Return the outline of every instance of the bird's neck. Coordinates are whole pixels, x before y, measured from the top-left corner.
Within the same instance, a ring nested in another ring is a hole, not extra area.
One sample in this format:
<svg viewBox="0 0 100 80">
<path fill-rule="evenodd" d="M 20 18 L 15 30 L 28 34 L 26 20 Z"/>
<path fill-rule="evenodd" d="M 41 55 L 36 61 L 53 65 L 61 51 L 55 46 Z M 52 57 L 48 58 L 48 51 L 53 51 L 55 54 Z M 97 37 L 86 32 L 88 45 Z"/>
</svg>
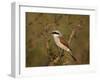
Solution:
<svg viewBox="0 0 100 80">
<path fill-rule="evenodd" d="M 54 40 L 58 40 L 59 39 L 59 35 L 53 35 L 54 39 Z"/>
<path fill-rule="evenodd" d="M 55 42 L 59 42 L 59 35 L 53 35 L 54 39 Z"/>
</svg>

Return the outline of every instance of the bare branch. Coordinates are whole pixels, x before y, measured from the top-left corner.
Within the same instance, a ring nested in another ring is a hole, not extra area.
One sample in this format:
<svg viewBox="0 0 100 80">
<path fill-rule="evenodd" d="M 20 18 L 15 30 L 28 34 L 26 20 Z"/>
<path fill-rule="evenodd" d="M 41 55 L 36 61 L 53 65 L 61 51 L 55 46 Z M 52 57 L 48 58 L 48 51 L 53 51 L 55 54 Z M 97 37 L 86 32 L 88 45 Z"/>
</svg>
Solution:
<svg viewBox="0 0 100 80">
<path fill-rule="evenodd" d="M 68 44 L 70 44 L 73 38 L 77 31 L 78 31 L 82 28 L 80 24 L 76 26 L 75 26 L 70 35 L 68 42 Z"/>
<path fill-rule="evenodd" d="M 69 45 L 71 43 L 72 39 L 75 34 L 76 30 L 72 30 L 72 31 L 69 38 L 68 43 Z"/>
</svg>

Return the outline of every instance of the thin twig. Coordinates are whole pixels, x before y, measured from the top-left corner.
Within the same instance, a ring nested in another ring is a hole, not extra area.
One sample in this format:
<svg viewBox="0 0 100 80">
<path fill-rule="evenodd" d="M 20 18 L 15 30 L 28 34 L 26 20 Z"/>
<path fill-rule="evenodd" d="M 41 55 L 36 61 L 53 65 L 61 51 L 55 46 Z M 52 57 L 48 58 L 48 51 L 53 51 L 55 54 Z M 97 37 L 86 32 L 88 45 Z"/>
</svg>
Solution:
<svg viewBox="0 0 100 80">
<path fill-rule="evenodd" d="M 82 28 L 80 24 L 76 26 L 75 27 L 72 31 L 69 38 L 68 42 L 69 46 L 73 38 L 76 33 L 76 31 L 80 30 Z"/>
<path fill-rule="evenodd" d="M 68 44 L 70 44 L 74 35 L 75 35 L 76 30 L 73 30 L 71 33 L 70 38 L 69 36 Z"/>
</svg>

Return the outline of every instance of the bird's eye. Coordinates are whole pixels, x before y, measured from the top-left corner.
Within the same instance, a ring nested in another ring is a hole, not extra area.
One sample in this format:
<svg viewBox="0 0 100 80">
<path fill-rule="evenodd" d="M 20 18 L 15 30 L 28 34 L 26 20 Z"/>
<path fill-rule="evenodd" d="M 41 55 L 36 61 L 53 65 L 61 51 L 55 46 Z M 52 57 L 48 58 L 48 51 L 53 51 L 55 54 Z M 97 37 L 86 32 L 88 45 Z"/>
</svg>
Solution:
<svg viewBox="0 0 100 80">
<path fill-rule="evenodd" d="M 54 32 L 51 33 L 54 34 L 58 34 L 60 33 Z"/>
</svg>

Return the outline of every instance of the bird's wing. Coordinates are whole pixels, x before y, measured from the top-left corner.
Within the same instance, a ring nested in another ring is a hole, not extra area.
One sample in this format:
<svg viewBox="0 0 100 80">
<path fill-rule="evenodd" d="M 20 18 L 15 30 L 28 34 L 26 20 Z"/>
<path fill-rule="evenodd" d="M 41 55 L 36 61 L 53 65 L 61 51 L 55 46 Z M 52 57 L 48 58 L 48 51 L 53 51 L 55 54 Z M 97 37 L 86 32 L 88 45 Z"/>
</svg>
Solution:
<svg viewBox="0 0 100 80">
<path fill-rule="evenodd" d="M 60 42 L 64 45 L 66 46 L 72 51 L 69 46 L 67 41 L 62 37 L 58 37 L 60 38 Z"/>
<path fill-rule="evenodd" d="M 72 51 L 67 42 L 63 37 L 58 37 L 60 38 L 60 42 L 64 45 L 66 46 Z M 77 60 L 72 54 L 72 53 L 69 54 L 72 56 L 73 60 L 77 61 Z"/>
</svg>

